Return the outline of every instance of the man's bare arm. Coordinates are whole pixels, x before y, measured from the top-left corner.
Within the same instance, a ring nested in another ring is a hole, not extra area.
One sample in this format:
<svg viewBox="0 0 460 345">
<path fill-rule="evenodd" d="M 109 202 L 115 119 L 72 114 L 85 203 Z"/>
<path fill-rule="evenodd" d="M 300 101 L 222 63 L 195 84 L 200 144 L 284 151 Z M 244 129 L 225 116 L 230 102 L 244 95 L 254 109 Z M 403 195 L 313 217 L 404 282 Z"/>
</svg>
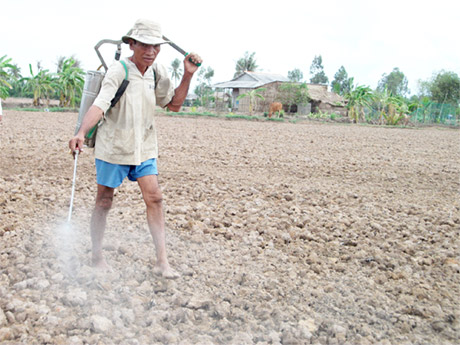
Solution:
<svg viewBox="0 0 460 345">
<path fill-rule="evenodd" d="M 184 74 L 181 81 L 179 85 L 175 90 L 175 94 L 172 99 L 170 103 L 167 104 L 167 108 L 172 111 L 177 112 L 179 111 L 187 95 L 193 75 L 198 69 L 197 64 L 201 64 L 202 60 L 200 56 L 194 53 L 190 53 L 184 60 Z"/>
</svg>

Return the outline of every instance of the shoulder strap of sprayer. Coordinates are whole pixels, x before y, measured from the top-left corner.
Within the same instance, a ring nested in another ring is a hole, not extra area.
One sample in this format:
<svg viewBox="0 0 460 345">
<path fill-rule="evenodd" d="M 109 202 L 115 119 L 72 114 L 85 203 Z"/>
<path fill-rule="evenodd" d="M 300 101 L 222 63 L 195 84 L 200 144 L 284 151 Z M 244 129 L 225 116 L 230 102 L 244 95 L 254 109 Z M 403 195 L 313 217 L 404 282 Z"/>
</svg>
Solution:
<svg viewBox="0 0 460 345">
<path fill-rule="evenodd" d="M 154 65 L 152 65 L 152 67 L 154 78 L 155 83 L 154 87 L 156 91 L 157 85 L 157 76 L 156 71 L 154 67 Z"/>
<path fill-rule="evenodd" d="M 125 77 L 115 95 L 111 102 L 111 107 L 114 107 L 116 104 L 118 102 L 125 91 L 129 83 L 128 76 L 128 70 L 125 62 L 121 60 L 120 62 L 123 66 L 125 70 Z"/>
<path fill-rule="evenodd" d="M 125 78 L 120 86 L 111 102 L 111 107 L 115 106 L 116 104 L 124 93 L 129 83 L 128 76 L 128 70 L 126 64 L 123 60 L 120 60 L 120 62 L 123 66 L 125 70 Z M 157 76 L 155 68 L 152 66 L 153 73 L 155 82 L 155 84 L 154 88 L 156 89 L 157 85 Z"/>
</svg>

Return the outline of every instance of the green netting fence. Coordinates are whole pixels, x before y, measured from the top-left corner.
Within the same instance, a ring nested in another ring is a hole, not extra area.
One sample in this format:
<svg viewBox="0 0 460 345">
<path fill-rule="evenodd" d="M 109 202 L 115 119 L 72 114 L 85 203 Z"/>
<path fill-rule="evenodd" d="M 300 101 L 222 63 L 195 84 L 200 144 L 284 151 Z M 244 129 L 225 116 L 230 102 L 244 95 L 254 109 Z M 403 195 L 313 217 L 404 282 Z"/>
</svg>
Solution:
<svg viewBox="0 0 460 345">
<path fill-rule="evenodd" d="M 460 126 L 460 108 L 454 106 L 449 104 L 442 104 L 430 102 L 426 104 L 421 105 L 407 114 L 410 118 L 410 122 L 414 124 L 440 124 L 450 126 Z M 366 120 L 371 123 L 374 123 L 378 121 L 381 115 L 379 110 L 374 108 L 368 108 L 366 111 Z"/>
<path fill-rule="evenodd" d="M 429 123 L 450 125 L 454 125 L 456 126 L 460 124 L 460 115 L 457 108 L 449 104 L 430 103 L 430 104 L 420 107 L 413 111 L 410 115 L 411 121 L 419 123 Z"/>
</svg>

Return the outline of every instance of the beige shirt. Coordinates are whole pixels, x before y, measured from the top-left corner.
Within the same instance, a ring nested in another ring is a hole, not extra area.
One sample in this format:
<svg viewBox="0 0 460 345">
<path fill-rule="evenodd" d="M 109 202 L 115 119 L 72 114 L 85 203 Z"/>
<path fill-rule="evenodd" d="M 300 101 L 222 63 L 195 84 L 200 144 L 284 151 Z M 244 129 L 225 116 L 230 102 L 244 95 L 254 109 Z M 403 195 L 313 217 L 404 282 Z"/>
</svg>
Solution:
<svg viewBox="0 0 460 345">
<path fill-rule="evenodd" d="M 155 64 L 147 69 L 143 77 L 134 63 L 125 58 L 125 61 L 128 71 L 129 84 L 123 95 L 114 107 L 110 109 L 110 103 L 125 76 L 125 69 L 118 60 L 109 68 L 102 82 L 101 90 L 93 104 L 102 109 L 104 113 L 103 121 L 98 129 L 95 146 L 95 158 L 114 164 L 131 165 L 138 165 L 149 159 L 158 157 L 158 149 L 156 128 L 154 118 L 156 105 L 164 107 L 170 102 L 174 95 L 174 88 L 165 68 L 160 65 Z M 156 70 L 157 85 L 155 89 L 154 73 L 152 67 Z"/>
</svg>

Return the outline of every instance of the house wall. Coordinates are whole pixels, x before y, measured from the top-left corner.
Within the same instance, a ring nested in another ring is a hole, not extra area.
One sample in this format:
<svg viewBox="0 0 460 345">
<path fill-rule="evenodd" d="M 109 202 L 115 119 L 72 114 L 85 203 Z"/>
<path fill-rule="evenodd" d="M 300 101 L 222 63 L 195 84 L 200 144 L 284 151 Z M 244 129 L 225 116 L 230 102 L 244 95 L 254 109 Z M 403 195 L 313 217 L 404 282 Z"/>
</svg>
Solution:
<svg viewBox="0 0 460 345">
<path fill-rule="evenodd" d="M 264 86 L 267 90 L 263 93 L 265 100 L 259 103 L 259 106 L 258 111 L 262 113 L 266 112 L 268 113 L 270 108 L 270 104 L 274 102 L 279 102 L 278 97 L 278 89 L 282 82 L 274 82 Z"/>
<path fill-rule="evenodd" d="M 238 111 L 239 109 L 239 101 L 237 101 L 237 97 L 238 97 L 240 93 L 240 89 L 236 88 L 232 90 L 232 99 L 233 111 Z"/>
<path fill-rule="evenodd" d="M 309 104 L 303 105 L 298 107 L 297 112 L 297 114 L 302 115 L 307 115 L 311 113 L 312 108 L 311 103 L 307 103 Z"/>
<path fill-rule="evenodd" d="M 347 108 L 342 106 L 335 106 L 328 103 L 319 102 L 317 105 L 315 113 L 320 111 L 324 113 L 325 112 L 330 113 L 334 113 L 343 116 L 347 116 L 348 114 Z"/>
<path fill-rule="evenodd" d="M 278 92 L 278 86 L 282 83 L 278 82 L 274 82 L 263 86 L 266 90 L 260 93 L 264 98 L 264 100 L 257 97 L 254 101 L 254 106 L 253 113 L 261 113 L 268 112 L 271 103 L 276 101 L 276 99 Z M 234 110 L 235 110 L 241 113 L 249 113 L 249 109 L 250 101 L 249 97 L 244 97 L 237 101 L 236 98 L 240 95 L 250 92 L 252 89 L 242 89 L 233 89 L 233 98 Z"/>
</svg>

